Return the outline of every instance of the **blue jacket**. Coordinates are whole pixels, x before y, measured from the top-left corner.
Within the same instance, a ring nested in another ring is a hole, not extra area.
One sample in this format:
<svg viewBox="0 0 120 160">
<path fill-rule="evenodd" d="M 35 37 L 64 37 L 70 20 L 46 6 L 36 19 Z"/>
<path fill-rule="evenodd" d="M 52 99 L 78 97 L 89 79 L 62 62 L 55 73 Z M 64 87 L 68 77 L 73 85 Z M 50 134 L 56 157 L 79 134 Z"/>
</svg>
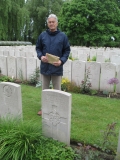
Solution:
<svg viewBox="0 0 120 160">
<path fill-rule="evenodd" d="M 40 70 L 41 74 L 48 75 L 55 75 L 62 76 L 63 74 L 63 65 L 67 60 L 69 56 L 70 52 L 70 44 L 69 44 L 67 36 L 62 32 L 58 29 L 54 32 L 50 32 L 50 31 L 48 28 L 47 30 L 43 32 L 40 34 L 36 43 L 36 47 L 37 57 L 41 60 L 41 56 L 45 56 L 47 52 L 48 53 L 57 56 L 59 56 L 62 63 L 59 67 L 57 67 L 51 64 L 42 62 L 42 60 L 41 63 Z"/>
</svg>

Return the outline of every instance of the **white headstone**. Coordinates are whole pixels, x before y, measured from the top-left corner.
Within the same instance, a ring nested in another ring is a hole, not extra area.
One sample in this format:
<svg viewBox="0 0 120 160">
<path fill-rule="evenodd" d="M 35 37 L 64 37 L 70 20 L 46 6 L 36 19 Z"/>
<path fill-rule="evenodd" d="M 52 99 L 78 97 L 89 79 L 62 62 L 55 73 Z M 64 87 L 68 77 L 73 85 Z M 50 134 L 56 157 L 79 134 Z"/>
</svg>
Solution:
<svg viewBox="0 0 120 160">
<path fill-rule="evenodd" d="M 84 61 L 74 60 L 76 61 L 72 61 L 72 81 L 76 83 L 77 86 L 80 86 L 81 85 L 81 81 L 84 80 L 85 72 L 85 61 Z"/>
<path fill-rule="evenodd" d="M 105 57 L 104 56 L 99 54 L 98 56 L 97 54 L 96 62 L 105 62 Z"/>
<path fill-rule="evenodd" d="M 101 63 L 101 71 L 100 86 L 100 90 L 103 91 L 105 90 L 109 92 L 113 92 L 114 90 L 114 86 L 108 83 L 109 80 L 113 78 L 115 78 L 116 72 L 116 68 L 115 64 L 114 64 L 107 62 L 105 63 Z"/>
<path fill-rule="evenodd" d="M 105 51 L 104 53 L 103 51 L 103 56 L 105 57 L 105 61 L 106 60 L 110 59 L 110 52 L 109 51 Z"/>
<path fill-rule="evenodd" d="M 26 57 L 26 52 L 22 50 L 22 51 L 19 52 L 19 55 L 22 57 Z"/>
<path fill-rule="evenodd" d="M 96 50 L 91 49 L 90 52 L 90 59 L 92 60 L 93 57 L 96 57 Z"/>
<path fill-rule="evenodd" d="M 85 53 L 79 53 L 78 55 L 78 59 L 81 61 L 87 61 L 87 54 Z"/>
<path fill-rule="evenodd" d="M 7 65 L 8 69 L 8 76 L 11 77 L 16 78 L 17 77 L 16 74 L 16 67 L 17 69 L 16 64 L 16 57 L 11 56 L 7 57 L 7 59 L 8 67 Z"/>
<path fill-rule="evenodd" d="M 0 117 L 3 118 L 22 118 L 22 105 L 21 90 L 21 86 L 17 84 L 9 82 L 1 82 L 0 85 Z"/>
<path fill-rule="evenodd" d="M 19 57 L 15 58 L 17 59 L 17 79 L 24 80 L 28 79 L 27 78 L 27 70 L 26 57 Z"/>
<path fill-rule="evenodd" d="M 67 60 L 67 61 L 63 66 L 63 77 L 69 79 L 71 82 L 71 73 L 72 61 L 71 60 Z"/>
<path fill-rule="evenodd" d="M 7 57 L 5 56 L 0 56 L 0 64 L 1 74 L 8 76 L 6 75 L 8 75 L 7 68 Z"/>
<path fill-rule="evenodd" d="M 9 51 L 5 50 L 3 53 L 4 56 L 9 56 Z"/>
<path fill-rule="evenodd" d="M 78 59 L 78 53 L 77 49 L 73 49 L 71 50 L 72 56 L 72 58 Z"/>
<path fill-rule="evenodd" d="M 3 56 L 3 52 L 4 51 L 0 50 L 0 56 Z"/>
<path fill-rule="evenodd" d="M 31 75 L 33 75 L 35 73 L 37 65 L 37 59 L 36 58 L 32 58 L 31 56 L 31 58 L 27 57 L 27 80 L 30 80 Z"/>
<path fill-rule="evenodd" d="M 26 51 L 26 57 L 34 57 L 33 52 L 29 51 Z"/>
<path fill-rule="evenodd" d="M 88 69 L 89 71 L 89 75 L 88 75 L 90 83 L 91 83 L 91 89 L 98 90 L 99 90 L 99 86 L 100 74 L 100 70 L 101 66 L 100 63 L 94 62 L 86 62 L 86 74 Z"/>
<path fill-rule="evenodd" d="M 63 142 L 68 145 L 70 145 L 70 136 L 71 118 L 71 94 L 69 93 L 57 90 L 46 89 L 48 90 L 42 90 L 42 127 L 43 133 L 46 137 L 50 137 L 61 142 Z"/>
<path fill-rule="evenodd" d="M 9 52 L 9 56 L 15 56 L 15 52 L 14 49 L 10 49 Z"/>
<path fill-rule="evenodd" d="M 116 55 L 112 55 L 111 58 L 111 63 L 116 63 L 114 64 L 120 65 L 120 56 Z"/>
</svg>

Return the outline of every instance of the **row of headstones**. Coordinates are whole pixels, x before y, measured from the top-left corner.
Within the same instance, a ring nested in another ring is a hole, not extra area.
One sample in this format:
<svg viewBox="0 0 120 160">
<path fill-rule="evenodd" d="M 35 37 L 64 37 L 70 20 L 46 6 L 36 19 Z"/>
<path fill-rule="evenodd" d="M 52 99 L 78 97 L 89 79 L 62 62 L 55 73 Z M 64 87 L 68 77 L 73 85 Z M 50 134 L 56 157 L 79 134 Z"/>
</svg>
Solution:
<svg viewBox="0 0 120 160">
<path fill-rule="evenodd" d="M 12 78 L 23 80 L 30 80 L 30 76 L 35 73 L 36 69 L 36 68 L 40 68 L 40 60 L 38 58 L 30 57 L 22 57 L 6 56 L 8 57 L 4 56 L 0 56 L 0 65 L 1 73 L 4 75 L 8 76 Z"/>
<path fill-rule="evenodd" d="M 96 61 L 99 62 L 104 62 L 109 60 L 111 62 L 116 64 L 120 64 L 120 49 L 116 48 L 112 49 L 109 48 L 105 50 L 104 48 L 100 48 L 94 49 L 96 48 L 79 47 L 71 47 L 71 50 L 72 58 L 77 59 L 83 61 L 88 61 L 86 60 L 91 59 L 91 61 L 93 57 L 96 57 Z M 6 48 L 2 46 L 0 46 L 0 55 L 3 56 L 7 56 L 24 57 L 37 57 L 36 51 L 35 50 L 35 46 L 13 46 L 15 47 L 11 46 L 12 47 L 7 46 Z"/>
<path fill-rule="evenodd" d="M 120 49 L 106 50 L 90 49 L 92 50 L 88 49 L 84 49 L 77 47 L 78 48 L 73 47 L 75 48 L 71 48 L 72 58 L 77 59 L 84 61 L 87 61 L 88 59 L 92 60 L 93 57 L 96 57 L 96 61 L 99 62 L 103 62 L 110 61 L 111 63 L 120 64 Z"/>
<path fill-rule="evenodd" d="M 21 47 L 23 46 L 20 47 L 19 45 L 18 47 L 14 47 L 2 48 L 1 46 L 0 51 L 0 56 L 8 56 L 23 57 L 37 57 L 36 50 L 35 52 L 35 47 L 31 46 Z"/>
<path fill-rule="evenodd" d="M 71 116 L 71 94 L 69 93 L 57 90 L 53 90 L 47 89 L 49 90 L 43 90 L 42 93 L 42 126 L 43 134 L 48 137 L 50 137 L 61 142 L 63 142 L 67 144 L 68 145 L 70 145 L 70 136 Z M 23 119 L 22 106 L 21 86 L 17 84 L 9 82 L 1 82 L 0 85 L 0 118 L 9 119 Z"/>
<path fill-rule="evenodd" d="M 64 64 L 63 69 L 63 77 L 68 79 L 72 82 L 75 82 L 77 86 L 80 86 L 82 81 L 84 80 L 88 70 L 89 68 L 89 80 L 92 86 L 91 85 L 91 89 L 99 90 L 103 91 L 106 90 L 112 92 L 114 91 L 114 86 L 107 83 L 111 78 L 115 78 L 116 77 L 119 81 L 120 79 L 120 65 L 117 66 L 118 69 L 116 69 L 116 65 L 112 63 L 107 62 L 102 63 L 96 62 L 88 62 L 77 60 L 73 61 L 69 60 Z M 36 70 L 36 68 L 40 68 L 40 60 L 38 60 L 38 58 L 31 57 L 25 58 L 27 57 L 14 57 L 10 56 L 6 57 L 4 56 L 0 56 L 0 66 L 2 74 L 4 75 L 22 80 L 30 80 L 30 76 L 34 74 Z M 116 86 L 116 92 L 119 93 L 120 93 L 120 84 L 119 82 Z M 39 79 L 40 81 L 41 79 L 41 74 Z"/>
<path fill-rule="evenodd" d="M 85 78 L 88 74 L 89 81 L 91 84 L 91 89 L 103 91 L 106 90 L 104 91 L 114 92 L 114 85 L 110 85 L 108 82 L 110 79 L 115 78 L 117 78 L 119 82 L 120 80 L 120 65 L 118 66 L 118 70 L 116 69 L 116 65 L 112 63 L 108 62 L 104 63 L 94 62 L 89 62 L 81 61 L 77 60 L 73 61 L 68 60 L 64 65 L 64 72 L 63 77 L 67 77 L 71 82 L 75 82 L 79 87 L 84 79 L 85 81 Z M 120 93 L 120 81 L 116 86 L 116 93 Z"/>
</svg>

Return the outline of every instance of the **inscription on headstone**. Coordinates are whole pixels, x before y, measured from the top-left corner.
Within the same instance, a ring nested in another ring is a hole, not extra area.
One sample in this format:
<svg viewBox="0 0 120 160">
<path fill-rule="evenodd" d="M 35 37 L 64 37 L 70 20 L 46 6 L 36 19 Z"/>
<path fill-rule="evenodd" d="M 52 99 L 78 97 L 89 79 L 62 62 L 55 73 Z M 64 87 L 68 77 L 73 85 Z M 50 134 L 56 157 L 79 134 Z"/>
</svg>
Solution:
<svg viewBox="0 0 120 160">
<path fill-rule="evenodd" d="M 13 118 L 17 117 L 18 118 L 22 118 L 22 105 L 21 90 L 21 86 L 17 84 L 9 82 L 1 82 L 0 85 L 0 117 L 3 118 Z"/>
</svg>

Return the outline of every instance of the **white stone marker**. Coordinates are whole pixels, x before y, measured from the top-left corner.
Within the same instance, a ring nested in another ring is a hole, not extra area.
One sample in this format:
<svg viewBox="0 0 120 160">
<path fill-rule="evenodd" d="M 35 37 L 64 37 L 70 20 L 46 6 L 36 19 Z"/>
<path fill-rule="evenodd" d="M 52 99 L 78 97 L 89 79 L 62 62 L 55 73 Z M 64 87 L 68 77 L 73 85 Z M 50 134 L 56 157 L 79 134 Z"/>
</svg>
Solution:
<svg viewBox="0 0 120 160">
<path fill-rule="evenodd" d="M 73 49 L 71 50 L 72 56 L 72 58 L 78 59 L 78 50 L 77 49 Z"/>
<path fill-rule="evenodd" d="M 35 73 L 37 65 L 37 59 L 36 58 L 28 57 L 27 58 L 27 80 L 30 80 L 31 75 L 33 75 Z"/>
<path fill-rule="evenodd" d="M 72 61 L 71 60 L 67 60 L 67 61 L 63 66 L 63 77 L 69 79 L 71 82 L 71 75 Z"/>
<path fill-rule="evenodd" d="M 86 74 L 88 70 L 89 71 L 89 75 L 88 75 L 90 83 L 91 83 L 91 89 L 98 90 L 99 90 L 99 84 L 100 76 L 100 72 L 101 64 L 96 62 L 86 62 Z"/>
<path fill-rule="evenodd" d="M 91 58 L 96 57 L 96 50 L 91 49 L 90 52 L 90 59 L 93 59 Z"/>
<path fill-rule="evenodd" d="M 7 69 L 7 57 L 5 56 L 0 56 L 0 66 L 1 72 L 2 74 L 7 76 L 7 72 L 8 74 Z"/>
<path fill-rule="evenodd" d="M 79 53 L 78 55 L 78 59 L 81 61 L 87 61 L 87 54 L 85 53 Z"/>
<path fill-rule="evenodd" d="M 0 56 L 3 56 L 3 52 L 4 51 L 0 50 Z"/>
<path fill-rule="evenodd" d="M 3 53 L 4 56 L 9 56 L 9 51 L 6 51 L 6 49 Z"/>
<path fill-rule="evenodd" d="M 22 105 L 21 90 L 21 86 L 17 84 L 9 82 L 1 82 L 0 85 L 0 117 L 3 118 L 22 118 Z"/>
<path fill-rule="evenodd" d="M 105 62 L 105 56 L 98 54 L 100 55 L 97 55 L 96 61 L 99 62 Z"/>
<path fill-rule="evenodd" d="M 114 85 L 110 85 L 108 82 L 111 78 L 115 78 L 116 72 L 116 68 L 115 64 L 114 64 L 107 62 L 106 63 L 102 63 L 101 66 L 101 70 L 100 85 L 100 90 L 103 91 L 113 92 L 114 90 Z"/>
<path fill-rule="evenodd" d="M 85 75 L 85 61 L 84 61 L 74 60 L 76 61 L 72 61 L 72 82 L 75 82 L 77 86 L 80 86 L 82 82 L 83 79 L 84 81 Z"/>
<path fill-rule="evenodd" d="M 12 56 L 8 56 L 10 57 L 7 57 L 7 63 L 8 71 L 8 75 L 9 77 L 13 77 L 16 78 L 16 67 L 17 69 L 16 64 L 16 57 Z"/>
<path fill-rule="evenodd" d="M 42 91 L 42 128 L 44 136 L 52 138 L 61 142 L 63 142 L 68 145 L 70 145 L 70 135 L 71 117 L 71 94 L 63 91 L 47 89 Z"/>
<path fill-rule="evenodd" d="M 28 79 L 27 78 L 27 70 L 26 57 L 19 57 L 15 58 L 17 59 L 17 79 L 24 80 Z"/>
</svg>

